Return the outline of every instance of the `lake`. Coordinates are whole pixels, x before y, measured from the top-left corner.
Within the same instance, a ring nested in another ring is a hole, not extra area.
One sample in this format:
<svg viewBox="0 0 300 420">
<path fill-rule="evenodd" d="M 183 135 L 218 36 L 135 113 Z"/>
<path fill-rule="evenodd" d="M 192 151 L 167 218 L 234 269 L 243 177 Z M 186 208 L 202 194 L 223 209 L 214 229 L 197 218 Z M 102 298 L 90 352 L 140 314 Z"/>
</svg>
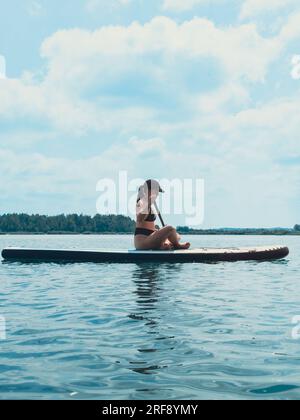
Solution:
<svg viewBox="0 0 300 420">
<path fill-rule="evenodd" d="M 300 399 L 300 340 L 292 336 L 295 326 L 292 321 L 295 316 L 300 315 L 300 237 L 224 236 L 185 236 L 196 247 L 219 247 L 265 245 L 288 245 L 291 252 L 286 260 L 274 262 L 249 262 L 206 264 L 131 264 L 127 265 L 91 264 L 40 264 L 0 263 L 0 398 L 5 399 L 264 399 Z M 15 246 L 44 248 L 121 249 L 132 248 L 132 238 L 128 236 L 0 236 L 0 248 Z"/>
</svg>

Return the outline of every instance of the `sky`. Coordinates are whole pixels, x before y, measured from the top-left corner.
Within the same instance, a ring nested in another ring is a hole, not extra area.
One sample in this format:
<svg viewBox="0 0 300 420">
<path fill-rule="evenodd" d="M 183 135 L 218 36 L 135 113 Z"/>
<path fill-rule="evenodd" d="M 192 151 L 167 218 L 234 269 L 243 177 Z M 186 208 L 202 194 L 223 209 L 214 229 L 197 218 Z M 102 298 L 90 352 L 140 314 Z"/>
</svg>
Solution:
<svg viewBox="0 0 300 420">
<path fill-rule="evenodd" d="M 203 179 L 205 186 L 203 227 L 251 227 L 292 226 L 300 221 L 300 0 L 136 0 L 1 0 L 0 20 L 0 213 L 19 212 L 50 214 L 73 213 L 95 214 L 98 195 L 96 183 L 103 178 L 117 179 L 120 171 L 127 171 L 129 179 Z M 176 224 L 184 223 L 183 216 L 170 215 L 166 221 Z"/>
</svg>

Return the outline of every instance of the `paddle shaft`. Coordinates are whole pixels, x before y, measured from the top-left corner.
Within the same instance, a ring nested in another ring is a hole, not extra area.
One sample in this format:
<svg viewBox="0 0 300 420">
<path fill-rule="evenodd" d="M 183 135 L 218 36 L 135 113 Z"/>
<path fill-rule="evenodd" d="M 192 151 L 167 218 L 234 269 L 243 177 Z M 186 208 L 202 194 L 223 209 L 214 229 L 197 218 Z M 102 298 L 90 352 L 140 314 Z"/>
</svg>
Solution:
<svg viewBox="0 0 300 420">
<path fill-rule="evenodd" d="M 155 208 L 160 220 L 163 227 L 164 227 L 166 226 L 163 219 L 159 209 L 156 202 L 154 202 L 154 204 Z"/>
</svg>

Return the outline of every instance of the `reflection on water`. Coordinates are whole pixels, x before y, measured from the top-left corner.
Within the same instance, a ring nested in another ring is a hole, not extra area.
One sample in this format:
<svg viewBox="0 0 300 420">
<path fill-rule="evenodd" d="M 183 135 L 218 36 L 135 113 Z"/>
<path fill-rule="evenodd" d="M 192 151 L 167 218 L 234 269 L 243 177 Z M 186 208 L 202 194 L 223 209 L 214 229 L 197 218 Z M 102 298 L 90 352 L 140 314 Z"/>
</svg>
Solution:
<svg viewBox="0 0 300 420">
<path fill-rule="evenodd" d="M 160 327 L 161 322 L 163 322 L 161 315 L 161 310 L 160 305 L 163 298 L 164 290 L 163 283 L 166 273 L 172 277 L 172 271 L 177 273 L 181 270 L 181 265 L 165 264 L 161 265 L 153 264 L 137 264 L 132 273 L 132 278 L 136 288 L 134 292 L 136 300 L 136 311 L 128 316 L 130 319 L 142 322 L 147 335 L 152 338 L 147 341 L 147 348 L 143 347 L 137 349 L 140 354 L 145 354 L 144 358 L 140 355 L 139 360 L 130 362 L 134 366 L 131 370 L 143 374 L 150 374 L 166 366 L 154 365 L 148 366 L 148 361 L 147 354 L 158 352 L 157 341 L 168 340 L 168 350 L 173 350 L 175 345 L 174 336 L 165 335 Z M 164 310 L 169 312 L 172 309 L 164 307 Z M 168 303 L 168 300 L 163 301 Z"/>
</svg>

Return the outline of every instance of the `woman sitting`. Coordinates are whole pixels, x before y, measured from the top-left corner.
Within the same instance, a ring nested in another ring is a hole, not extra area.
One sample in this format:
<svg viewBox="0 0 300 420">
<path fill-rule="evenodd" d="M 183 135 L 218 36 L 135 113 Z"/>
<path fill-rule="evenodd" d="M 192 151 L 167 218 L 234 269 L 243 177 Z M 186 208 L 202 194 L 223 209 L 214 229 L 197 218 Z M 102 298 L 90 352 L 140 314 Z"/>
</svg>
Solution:
<svg viewBox="0 0 300 420">
<path fill-rule="evenodd" d="M 187 249 L 190 247 L 190 243 L 180 243 L 180 237 L 174 227 L 170 226 L 166 226 L 158 230 L 155 226 L 156 214 L 152 212 L 152 206 L 155 202 L 160 192 L 163 192 L 158 182 L 154 180 L 148 180 L 139 189 L 136 210 L 137 218 L 135 236 L 135 246 L 137 250 L 162 250 L 183 249 Z"/>
</svg>

